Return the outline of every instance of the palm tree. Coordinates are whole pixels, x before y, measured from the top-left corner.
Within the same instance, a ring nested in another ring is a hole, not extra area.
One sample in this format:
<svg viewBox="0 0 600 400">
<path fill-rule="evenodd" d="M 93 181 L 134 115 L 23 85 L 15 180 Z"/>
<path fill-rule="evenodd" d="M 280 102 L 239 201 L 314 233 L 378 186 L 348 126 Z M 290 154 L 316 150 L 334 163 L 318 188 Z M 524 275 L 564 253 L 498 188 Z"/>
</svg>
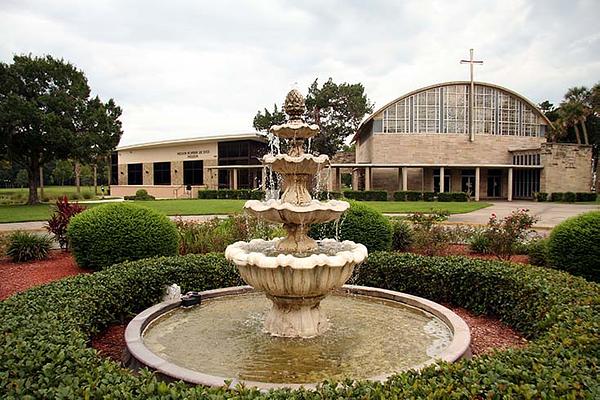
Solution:
<svg viewBox="0 0 600 400">
<path fill-rule="evenodd" d="M 566 135 L 568 126 L 564 118 L 559 117 L 554 121 L 552 123 L 550 133 L 550 141 L 556 143 L 562 138 Z"/>
<path fill-rule="evenodd" d="M 573 87 L 568 90 L 564 97 L 565 101 L 561 104 L 561 108 L 565 108 L 565 115 L 572 126 L 574 127 L 578 143 L 581 143 L 581 141 L 577 124 L 581 126 L 583 132 L 584 144 L 589 144 L 589 139 L 586 124 L 587 117 L 592 113 L 592 109 L 590 105 L 590 98 L 591 92 L 584 86 L 579 87 Z"/>
</svg>

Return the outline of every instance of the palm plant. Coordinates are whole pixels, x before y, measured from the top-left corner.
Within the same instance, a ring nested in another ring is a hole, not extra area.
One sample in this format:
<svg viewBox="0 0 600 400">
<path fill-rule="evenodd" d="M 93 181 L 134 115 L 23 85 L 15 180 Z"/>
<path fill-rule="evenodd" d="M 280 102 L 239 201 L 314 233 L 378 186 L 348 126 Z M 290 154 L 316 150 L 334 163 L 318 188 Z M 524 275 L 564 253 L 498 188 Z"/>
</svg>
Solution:
<svg viewBox="0 0 600 400">
<path fill-rule="evenodd" d="M 592 108 L 590 105 L 590 100 L 591 94 L 590 90 L 583 86 L 579 87 L 573 87 L 568 90 L 564 97 L 564 101 L 561 105 L 562 116 L 568 121 L 569 125 L 573 126 L 574 128 L 578 143 L 581 143 L 581 138 L 579 133 L 578 124 L 581 126 L 583 133 L 583 144 L 589 144 L 589 139 L 586 124 L 587 118 L 592 112 Z"/>
</svg>

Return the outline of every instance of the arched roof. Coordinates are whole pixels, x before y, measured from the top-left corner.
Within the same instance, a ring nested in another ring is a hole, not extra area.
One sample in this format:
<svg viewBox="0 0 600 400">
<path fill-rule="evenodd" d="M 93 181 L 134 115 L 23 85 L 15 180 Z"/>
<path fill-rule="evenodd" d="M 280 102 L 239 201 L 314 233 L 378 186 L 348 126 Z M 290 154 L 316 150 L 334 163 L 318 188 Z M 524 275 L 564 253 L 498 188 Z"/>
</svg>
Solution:
<svg viewBox="0 0 600 400">
<path fill-rule="evenodd" d="M 355 141 L 363 129 L 374 117 L 382 112 L 390 106 L 406 98 L 421 92 L 436 88 L 457 85 L 470 85 L 471 81 L 451 81 L 447 82 L 439 83 L 417 89 L 407 93 L 385 104 L 374 112 L 360 124 L 355 135 L 351 141 Z M 511 95 L 527 104 L 550 126 L 552 125 L 551 121 L 541 112 L 537 105 L 522 95 L 510 89 L 494 84 L 483 82 L 476 82 L 473 83 L 478 86 L 488 87 L 503 91 Z"/>
</svg>

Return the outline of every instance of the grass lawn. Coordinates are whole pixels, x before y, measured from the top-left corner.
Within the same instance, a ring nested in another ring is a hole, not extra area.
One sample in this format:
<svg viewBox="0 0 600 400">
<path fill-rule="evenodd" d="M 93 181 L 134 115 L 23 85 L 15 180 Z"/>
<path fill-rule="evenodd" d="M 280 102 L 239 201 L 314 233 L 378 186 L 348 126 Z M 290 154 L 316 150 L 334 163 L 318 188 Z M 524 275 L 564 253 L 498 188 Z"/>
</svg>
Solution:
<svg viewBox="0 0 600 400">
<path fill-rule="evenodd" d="M 48 186 L 44 188 L 44 197 L 47 197 L 51 199 L 55 199 L 65 195 L 70 198 L 77 193 L 76 186 Z M 7 200 L 17 198 L 19 202 L 23 202 L 27 200 L 29 193 L 29 188 L 0 188 L 0 200 L 4 199 Z M 93 194 L 94 190 L 94 186 L 82 186 L 80 187 L 81 191 L 80 196 L 85 193 L 89 194 L 92 198 L 96 198 Z M 40 188 L 37 195 L 41 197 Z M 100 194 L 100 186 L 98 186 L 98 191 Z"/>
<path fill-rule="evenodd" d="M 135 203 L 157 210 L 168 215 L 196 215 L 219 214 L 230 214 L 242 211 L 245 200 L 233 200 L 194 199 L 190 200 L 171 200 L 137 201 Z M 445 203 L 429 202 L 365 202 L 383 213 L 429 212 L 432 208 L 438 210 L 446 210 L 452 214 L 469 212 L 489 206 L 488 203 L 449 202 Z M 33 206 L 21 205 L 0 205 L 0 223 L 33 221 L 44 220 L 48 219 L 51 213 L 51 208 L 47 203 Z M 97 203 L 85 204 L 87 208 L 97 206 Z"/>
</svg>

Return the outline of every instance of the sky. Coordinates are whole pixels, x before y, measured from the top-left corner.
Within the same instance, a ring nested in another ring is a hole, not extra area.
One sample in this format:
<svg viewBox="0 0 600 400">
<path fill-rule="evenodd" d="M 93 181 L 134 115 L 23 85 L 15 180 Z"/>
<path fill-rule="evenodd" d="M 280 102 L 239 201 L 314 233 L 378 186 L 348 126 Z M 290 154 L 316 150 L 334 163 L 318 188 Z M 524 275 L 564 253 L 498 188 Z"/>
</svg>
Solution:
<svg viewBox="0 0 600 400">
<path fill-rule="evenodd" d="M 589 87 L 600 81 L 600 0 L 481 0 L 477 1 L 323 0 L 294 1 L 114 0 L 0 0 L 0 62 L 10 63 L 14 54 L 50 55 L 67 60 L 85 72 L 93 93 L 106 101 L 112 97 L 122 108 L 123 136 L 120 145 L 181 138 L 252 132 L 252 120 L 257 111 L 281 102 L 295 84 L 304 93 L 315 78 L 324 83 L 330 76 L 335 82 L 362 83 L 369 98 L 377 108 L 409 91 L 438 82 L 469 79 L 468 66 L 459 63 L 474 47 L 476 59 L 485 61 L 483 65 L 475 67 L 475 79 L 507 87 L 538 103 L 545 100 L 558 104 L 567 88 L 584 85 Z"/>
</svg>

